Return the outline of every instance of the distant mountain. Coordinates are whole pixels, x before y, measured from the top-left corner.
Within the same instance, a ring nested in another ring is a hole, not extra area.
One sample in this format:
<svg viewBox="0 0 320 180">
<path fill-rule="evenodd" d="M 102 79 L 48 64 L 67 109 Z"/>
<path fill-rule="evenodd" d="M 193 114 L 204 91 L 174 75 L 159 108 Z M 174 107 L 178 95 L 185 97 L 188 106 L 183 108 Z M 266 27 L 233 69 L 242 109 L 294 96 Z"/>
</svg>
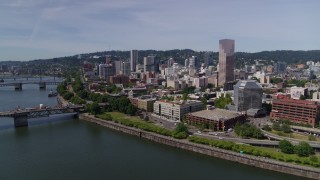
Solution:
<svg viewBox="0 0 320 180">
<path fill-rule="evenodd" d="M 17 65 L 32 67 L 50 68 L 53 64 L 70 68 L 79 68 L 84 61 L 88 61 L 92 63 L 105 63 L 105 55 L 111 55 L 113 60 L 129 60 L 130 56 L 130 51 L 104 51 L 102 52 L 95 52 L 91 53 L 81 54 L 81 58 L 78 58 L 78 55 L 72 56 L 40 60 L 24 61 L 16 62 L 18 61 L 6 61 L 0 62 L 0 64 Z M 265 51 L 254 53 L 240 52 L 236 52 L 236 66 L 241 67 L 245 64 L 251 64 L 258 59 L 265 60 L 270 63 L 271 60 L 276 61 L 283 61 L 289 64 L 296 63 L 304 63 L 311 60 L 314 61 L 320 61 L 320 50 L 301 51 L 281 50 L 275 51 Z M 163 51 L 153 50 L 139 50 L 138 54 L 139 58 L 138 59 L 139 63 L 143 63 L 143 57 L 147 56 L 151 54 L 156 55 L 156 59 L 161 63 L 165 63 L 165 61 L 172 57 L 176 62 L 180 64 L 184 64 L 184 60 L 192 56 L 197 56 L 201 62 L 204 62 L 205 51 L 194 51 L 190 49 L 176 49 L 172 50 L 167 50 Z M 213 52 L 213 58 L 217 63 L 218 57 L 218 52 Z"/>
</svg>

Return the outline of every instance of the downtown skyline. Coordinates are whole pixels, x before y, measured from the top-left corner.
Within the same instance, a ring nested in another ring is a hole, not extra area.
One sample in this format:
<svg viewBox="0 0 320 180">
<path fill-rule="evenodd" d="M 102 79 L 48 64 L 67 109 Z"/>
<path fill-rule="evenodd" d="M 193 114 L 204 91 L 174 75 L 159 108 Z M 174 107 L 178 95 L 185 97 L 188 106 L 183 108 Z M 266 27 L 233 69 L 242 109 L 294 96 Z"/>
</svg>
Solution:
<svg viewBox="0 0 320 180">
<path fill-rule="evenodd" d="M 84 53 L 109 50 L 153 49 L 158 50 L 181 49 L 192 49 L 198 51 L 219 51 L 217 41 L 224 38 L 233 39 L 237 42 L 235 52 L 257 52 L 267 50 L 315 50 L 320 48 L 320 37 L 316 36 L 320 29 L 320 25 L 315 23 L 320 14 L 317 8 L 320 4 L 318 1 L 310 1 L 306 2 L 297 0 L 268 1 L 260 2 L 251 0 L 222 2 L 218 1 L 176 1 L 172 2 L 163 0 L 149 2 L 145 0 L 133 1 L 125 0 L 120 2 L 112 0 L 104 1 L 100 0 L 88 1 L 80 0 L 54 1 L 48 0 L 44 1 L 36 0 L 5 0 L 0 3 L 0 17 L 1 21 L 0 28 L 0 61 L 13 60 L 28 60 L 67 56 Z"/>
</svg>

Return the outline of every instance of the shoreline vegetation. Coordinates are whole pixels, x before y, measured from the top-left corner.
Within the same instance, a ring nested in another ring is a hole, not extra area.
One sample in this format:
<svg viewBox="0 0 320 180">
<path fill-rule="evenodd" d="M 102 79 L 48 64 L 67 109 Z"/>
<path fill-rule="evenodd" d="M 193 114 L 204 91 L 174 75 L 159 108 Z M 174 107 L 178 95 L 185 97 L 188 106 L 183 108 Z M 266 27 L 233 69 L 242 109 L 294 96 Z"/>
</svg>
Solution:
<svg viewBox="0 0 320 180">
<path fill-rule="evenodd" d="M 143 130 L 178 139 L 184 139 L 186 138 L 189 142 L 206 145 L 213 147 L 216 147 L 222 149 L 249 155 L 265 158 L 276 160 L 293 164 L 319 168 L 320 166 L 320 161 L 318 157 L 314 155 L 307 157 L 302 157 L 295 154 L 286 154 L 271 148 L 266 148 L 253 146 L 245 144 L 238 144 L 234 142 L 204 138 L 203 137 L 191 136 L 187 137 L 175 136 L 176 131 L 166 129 L 153 124 L 154 123 L 147 122 L 142 120 L 138 117 L 130 116 L 117 112 L 108 112 L 96 116 L 96 117 L 107 121 L 111 121 L 127 126 L 132 127 Z"/>
<path fill-rule="evenodd" d="M 139 136 L 146 139 L 163 144 L 211 156 L 237 162 L 251 166 L 267 169 L 280 172 L 305 177 L 315 179 L 320 179 L 320 168 L 311 167 L 308 163 L 308 158 L 302 158 L 306 161 L 280 156 L 281 152 L 266 152 L 258 148 L 253 146 L 224 141 L 207 139 L 194 136 L 190 136 L 186 139 L 177 139 L 170 135 L 170 133 L 163 135 L 154 132 L 149 129 L 144 130 L 137 127 L 145 127 L 137 124 L 144 121 L 136 117 L 128 116 L 118 112 L 108 112 L 107 115 L 95 115 L 81 114 L 79 118 L 82 120 L 88 121 L 105 127 L 129 134 Z M 135 118 L 130 126 L 125 125 L 130 118 Z M 120 118 L 127 119 L 119 122 Z M 297 155 L 290 154 L 291 158 Z M 272 159 L 272 157 L 277 157 L 277 159 Z M 104 117 L 108 119 L 102 119 L 101 117 Z M 144 123 L 153 124 L 148 122 Z M 306 166 L 302 166 L 303 163 Z"/>
</svg>

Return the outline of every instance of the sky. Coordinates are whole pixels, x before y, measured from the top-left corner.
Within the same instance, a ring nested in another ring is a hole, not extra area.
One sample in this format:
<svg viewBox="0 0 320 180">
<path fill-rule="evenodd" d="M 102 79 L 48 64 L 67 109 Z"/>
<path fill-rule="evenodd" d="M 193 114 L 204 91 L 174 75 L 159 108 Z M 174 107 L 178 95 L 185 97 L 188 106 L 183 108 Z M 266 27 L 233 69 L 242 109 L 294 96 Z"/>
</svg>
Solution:
<svg viewBox="0 0 320 180">
<path fill-rule="evenodd" d="M 152 49 L 159 50 L 182 49 L 186 48 L 201 51 L 218 51 L 218 39 L 234 39 L 236 52 L 257 52 L 267 50 L 320 50 L 320 25 L 319 21 L 320 15 L 320 0 L 314 0 L 175 0 L 0 0 L 0 61 L 11 60 L 27 60 L 59 57 L 92 52 L 111 50 L 125 50 L 136 49 L 141 50 Z"/>
</svg>

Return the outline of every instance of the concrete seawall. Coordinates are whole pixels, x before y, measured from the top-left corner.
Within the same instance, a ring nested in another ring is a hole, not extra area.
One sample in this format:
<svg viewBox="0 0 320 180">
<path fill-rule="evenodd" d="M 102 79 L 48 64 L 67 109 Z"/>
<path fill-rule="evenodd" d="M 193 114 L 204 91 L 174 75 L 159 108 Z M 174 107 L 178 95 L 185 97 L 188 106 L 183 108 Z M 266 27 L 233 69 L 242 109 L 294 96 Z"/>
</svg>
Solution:
<svg viewBox="0 0 320 180">
<path fill-rule="evenodd" d="M 186 150 L 211 156 L 240 163 L 260 168 L 271 170 L 294 175 L 304 177 L 315 179 L 320 179 L 320 169 L 318 168 L 306 167 L 287 163 L 265 158 L 252 156 L 238 153 L 200 144 L 192 143 L 187 140 L 180 140 L 150 132 L 149 132 L 131 127 L 128 127 L 111 121 L 107 121 L 99 119 L 89 115 L 84 114 L 80 114 L 79 119 L 94 123 L 100 125 L 122 132 L 133 135 L 150 140 L 156 142 Z"/>
</svg>

